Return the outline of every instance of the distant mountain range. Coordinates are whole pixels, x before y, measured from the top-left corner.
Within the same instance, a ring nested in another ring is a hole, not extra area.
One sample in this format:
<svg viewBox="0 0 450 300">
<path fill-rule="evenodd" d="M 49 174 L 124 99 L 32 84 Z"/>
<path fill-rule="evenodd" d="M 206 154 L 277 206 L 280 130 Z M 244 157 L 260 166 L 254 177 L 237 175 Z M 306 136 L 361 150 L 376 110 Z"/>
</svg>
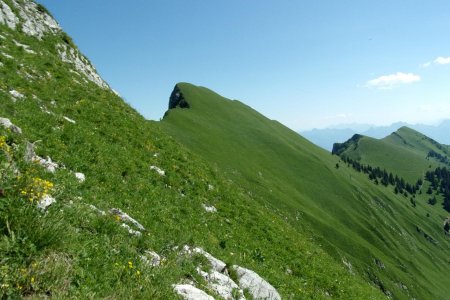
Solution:
<svg viewBox="0 0 450 300">
<path fill-rule="evenodd" d="M 335 127 L 322 129 L 314 129 L 306 131 L 299 131 L 300 134 L 315 144 L 327 150 L 331 151 L 334 143 L 339 142 L 343 142 L 350 138 L 353 134 L 359 134 L 375 138 L 382 138 L 396 131 L 401 127 L 406 126 L 420 132 L 442 144 L 450 145 L 450 119 L 442 121 L 439 125 L 432 125 L 418 124 L 414 125 L 403 122 L 394 123 L 388 126 L 375 126 L 367 124 L 352 124 L 340 125 Z"/>
</svg>

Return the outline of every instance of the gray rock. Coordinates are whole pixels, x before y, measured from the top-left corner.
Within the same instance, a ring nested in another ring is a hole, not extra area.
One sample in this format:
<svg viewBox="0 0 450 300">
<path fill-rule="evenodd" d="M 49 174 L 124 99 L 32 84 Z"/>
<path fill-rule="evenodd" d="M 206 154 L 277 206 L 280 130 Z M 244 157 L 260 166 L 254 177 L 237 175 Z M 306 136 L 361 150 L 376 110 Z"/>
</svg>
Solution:
<svg viewBox="0 0 450 300">
<path fill-rule="evenodd" d="M 146 264 L 153 267 L 156 267 L 160 265 L 162 260 L 160 256 L 155 252 L 150 250 L 146 250 L 144 254 L 140 256 L 141 260 Z"/>
<path fill-rule="evenodd" d="M 228 276 L 222 273 L 212 270 L 210 273 L 202 271 L 198 267 L 197 271 L 208 283 L 208 287 L 215 291 L 218 295 L 224 299 L 237 300 L 246 300 L 242 289 L 240 289 L 238 285 Z M 237 294 L 237 297 L 234 296 L 233 293 L 235 290 Z"/>
<path fill-rule="evenodd" d="M 128 224 L 122 223 L 121 226 L 122 227 L 126 229 L 129 233 L 130 234 L 136 236 L 141 236 L 142 234 L 139 230 L 135 230 L 131 228 Z"/>
<path fill-rule="evenodd" d="M 49 195 L 44 195 L 39 201 L 37 205 L 38 208 L 44 211 L 51 205 L 57 201 L 52 197 Z"/>
<path fill-rule="evenodd" d="M 173 285 L 174 291 L 184 299 L 187 300 L 214 300 L 214 298 L 203 291 L 189 284 L 176 284 L 178 285 Z"/>
<path fill-rule="evenodd" d="M 12 96 L 17 99 L 21 99 L 24 98 L 24 95 L 15 90 L 10 90 L 9 92 L 11 96 Z"/>
<path fill-rule="evenodd" d="M 12 130 L 10 131 L 18 134 L 21 134 L 22 132 L 21 128 L 20 128 L 12 123 L 9 119 L 0 117 L 0 125 L 6 128 Z"/>
<path fill-rule="evenodd" d="M 205 204 L 202 204 L 203 207 L 206 212 L 212 213 L 216 213 L 217 211 L 217 209 L 213 206 L 209 206 Z"/>
<path fill-rule="evenodd" d="M 258 274 L 251 270 L 235 265 L 233 268 L 236 272 L 239 278 L 239 286 L 243 289 L 247 289 L 253 297 L 255 299 L 277 300 L 281 300 L 281 297 L 275 288 L 262 278 Z"/>
<path fill-rule="evenodd" d="M 130 222 L 131 223 L 137 228 L 142 231 L 146 230 L 145 229 L 140 223 L 131 217 L 126 213 L 117 208 L 111 208 L 109 212 L 114 215 L 118 216 L 122 221 Z"/>
<path fill-rule="evenodd" d="M 105 89 L 109 89 L 108 85 L 98 74 L 95 68 L 90 64 L 89 60 L 82 55 L 79 51 L 66 45 L 61 43 L 56 46 L 59 55 L 63 62 L 69 63 L 74 65 L 75 69 L 81 73 L 86 76 L 86 78 L 93 82 L 99 86 Z"/>
<path fill-rule="evenodd" d="M 84 174 L 79 172 L 77 172 L 74 174 L 76 178 L 80 183 L 84 182 L 86 178 Z"/>
<path fill-rule="evenodd" d="M 0 24 L 3 24 L 14 30 L 16 29 L 16 25 L 19 23 L 19 19 L 14 13 L 12 10 L 4 1 L 0 0 Z"/>
<path fill-rule="evenodd" d="M 165 176 L 165 171 L 164 171 L 158 167 L 156 166 L 150 166 L 151 171 L 152 170 L 154 170 L 161 176 Z"/>
</svg>

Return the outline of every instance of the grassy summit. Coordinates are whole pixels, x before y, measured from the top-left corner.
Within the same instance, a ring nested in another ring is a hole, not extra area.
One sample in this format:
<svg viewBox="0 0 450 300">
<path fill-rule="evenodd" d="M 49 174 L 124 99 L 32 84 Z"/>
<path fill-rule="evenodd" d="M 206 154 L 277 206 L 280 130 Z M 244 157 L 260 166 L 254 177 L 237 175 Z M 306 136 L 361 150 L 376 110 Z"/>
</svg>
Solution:
<svg viewBox="0 0 450 300">
<path fill-rule="evenodd" d="M 430 150 L 445 156 L 449 156 L 450 150 L 450 146 L 442 145 L 420 133 L 407 127 L 402 127 L 397 131 L 382 139 L 376 139 L 364 136 L 357 136 L 342 144 L 335 144 L 333 152 L 341 156 L 345 156 L 365 164 L 382 168 L 399 175 L 403 177 L 410 182 L 414 182 L 423 176 L 426 171 L 443 165 L 440 161 L 429 157 Z"/>
</svg>

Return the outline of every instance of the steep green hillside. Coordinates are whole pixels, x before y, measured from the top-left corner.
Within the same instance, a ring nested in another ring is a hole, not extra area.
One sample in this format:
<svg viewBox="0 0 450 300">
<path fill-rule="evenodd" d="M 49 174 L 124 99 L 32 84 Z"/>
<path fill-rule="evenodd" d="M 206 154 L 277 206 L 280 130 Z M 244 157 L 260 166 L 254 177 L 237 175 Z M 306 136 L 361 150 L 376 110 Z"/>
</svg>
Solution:
<svg viewBox="0 0 450 300">
<path fill-rule="evenodd" d="M 435 158 L 429 157 L 429 153 L 432 151 L 440 155 L 449 157 L 450 151 L 450 146 L 442 145 L 418 132 L 406 127 L 402 127 L 397 131 L 386 137 L 380 140 L 364 136 L 357 135 L 343 144 L 335 144 L 333 148 L 333 153 L 343 157 L 347 157 L 358 162 L 372 166 L 379 167 L 402 177 L 409 182 L 414 183 L 420 178 L 422 178 L 427 170 L 434 169 L 439 166 L 443 166 L 442 162 Z"/>
<path fill-rule="evenodd" d="M 355 275 L 350 264 L 352 256 L 346 256 L 345 264 L 335 260 L 320 247 L 320 243 L 307 228 L 306 215 L 300 210 L 295 211 L 298 221 L 294 227 L 286 218 L 285 207 L 292 207 L 296 202 L 277 205 L 283 210 L 277 210 L 261 201 L 254 201 L 250 190 L 241 185 L 242 180 L 231 180 L 218 169 L 205 163 L 200 156 L 175 141 L 159 129 L 159 124 L 147 121 L 110 90 L 91 65 L 43 7 L 26 0 L 0 0 L 0 298 L 42 298 L 47 297 L 85 299 L 179 299 L 172 284 L 189 283 L 221 300 L 217 292 L 202 272 L 212 272 L 211 260 L 206 256 L 189 254 L 189 248 L 182 250 L 184 245 L 201 247 L 227 264 L 221 275 L 239 282 L 240 286 L 232 289 L 233 299 L 238 299 L 241 287 L 248 299 L 252 299 L 252 290 L 242 285 L 234 264 L 253 270 L 277 289 L 283 299 L 384 299 L 383 295 L 374 286 Z M 283 188 L 282 181 L 261 168 L 261 176 L 255 171 L 254 180 L 260 182 L 261 192 L 270 193 L 266 188 L 269 180 Z M 310 151 L 300 159 L 313 167 L 322 159 L 323 153 L 315 156 L 313 147 L 308 145 Z M 279 123 L 272 122 L 268 128 L 262 127 L 256 130 L 284 131 Z M 240 104 L 235 111 L 245 120 L 250 109 Z M 324 183 L 310 181 L 311 187 L 305 183 L 301 187 L 315 190 Z M 431 295 L 410 285 L 411 294 Z M 261 143 L 261 152 L 273 143 L 269 138 Z M 437 280 L 434 288 L 447 292 Z M 311 204 L 310 210 L 320 211 L 320 205 Z M 261 127 L 266 119 L 253 112 L 261 121 Z M 280 172 L 286 164 L 278 160 Z M 333 171 L 324 181 L 337 175 Z M 299 177 L 306 180 L 307 176 L 299 172 Z M 333 168 L 324 164 L 323 171 Z M 246 161 L 234 155 L 242 164 Z M 292 174 L 296 171 L 285 169 Z"/>
<path fill-rule="evenodd" d="M 161 123 L 163 129 L 195 153 L 206 158 L 212 166 L 225 173 L 230 181 L 244 188 L 252 199 L 284 215 L 286 220 L 300 232 L 306 231 L 315 236 L 315 240 L 337 261 L 346 264 L 352 272 L 376 285 L 386 294 L 398 299 L 446 299 L 450 291 L 448 281 L 449 263 L 448 259 L 449 239 L 443 232 L 442 225 L 445 216 L 444 211 L 429 207 L 424 201 L 412 207 L 409 200 L 401 194 L 394 194 L 392 189 L 373 184 L 365 175 L 355 171 L 339 161 L 339 158 L 317 147 L 277 122 L 269 120 L 241 102 L 229 100 L 205 88 L 180 82 L 171 95 L 169 109 Z"/>
</svg>

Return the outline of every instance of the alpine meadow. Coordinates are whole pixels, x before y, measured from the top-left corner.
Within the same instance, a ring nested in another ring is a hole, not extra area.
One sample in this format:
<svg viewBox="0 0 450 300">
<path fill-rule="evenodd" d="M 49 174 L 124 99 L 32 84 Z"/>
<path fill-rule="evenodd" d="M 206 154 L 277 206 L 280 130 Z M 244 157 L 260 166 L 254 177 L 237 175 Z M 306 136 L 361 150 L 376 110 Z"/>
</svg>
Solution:
<svg viewBox="0 0 450 300">
<path fill-rule="evenodd" d="M 168 109 L 160 121 L 147 120 L 110 87 L 46 8 L 32 0 L 0 0 L 0 289 L 1 299 L 243 299 L 450 299 L 450 146 L 442 144 L 406 126 L 380 140 L 357 134 L 344 143 L 335 144 L 331 153 L 315 145 L 279 122 L 266 117 L 241 101 L 228 99 L 205 87 L 180 82 L 167 92 Z"/>
</svg>

